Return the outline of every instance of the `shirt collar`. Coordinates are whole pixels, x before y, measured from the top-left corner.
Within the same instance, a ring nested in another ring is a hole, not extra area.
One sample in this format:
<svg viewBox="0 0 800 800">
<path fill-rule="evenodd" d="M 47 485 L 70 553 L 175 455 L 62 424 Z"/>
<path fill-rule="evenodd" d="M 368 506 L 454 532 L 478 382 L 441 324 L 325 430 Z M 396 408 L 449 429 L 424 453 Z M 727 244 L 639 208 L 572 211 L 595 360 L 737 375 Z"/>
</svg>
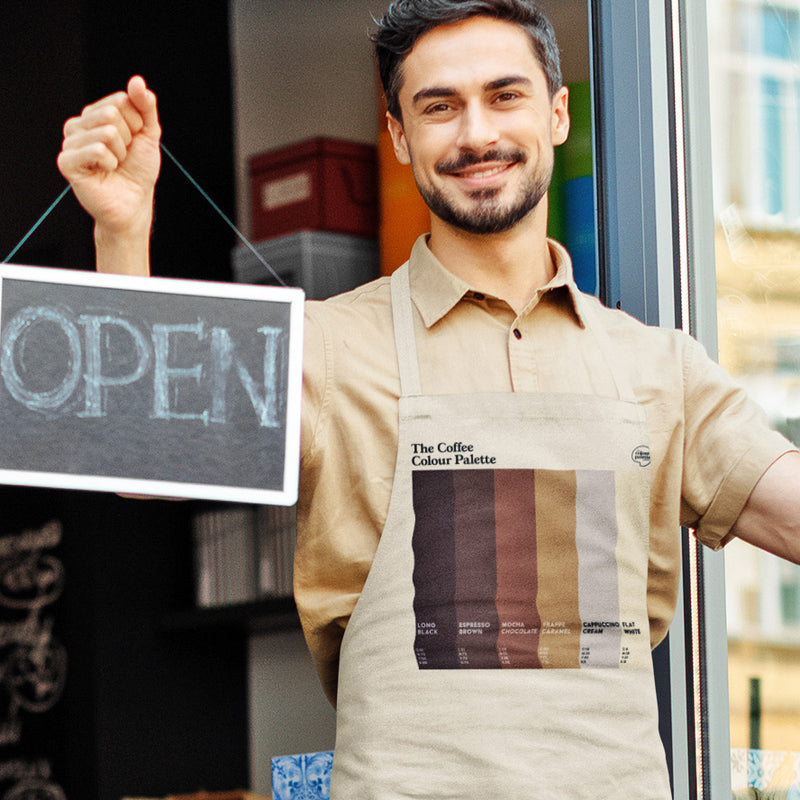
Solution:
<svg viewBox="0 0 800 800">
<path fill-rule="evenodd" d="M 450 312 L 467 294 L 476 291 L 473 287 L 446 269 L 431 252 L 427 244 L 427 234 L 419 237 L 413 246 L 409 262 L 411 295 L 427 329 L 431 327 Z M 529 311 L 545 293 L 561 287 L 566 287 L 571 307 L 581 328 L 587 326 L 581 310 L 580 292 L 574 280 L 570 256 L 564 247 L 553 239 L 547 239 L 556 270 L 553 279 L 538 290 L 536 296 L 524 311 L 523 315 Z"/>
</svg>

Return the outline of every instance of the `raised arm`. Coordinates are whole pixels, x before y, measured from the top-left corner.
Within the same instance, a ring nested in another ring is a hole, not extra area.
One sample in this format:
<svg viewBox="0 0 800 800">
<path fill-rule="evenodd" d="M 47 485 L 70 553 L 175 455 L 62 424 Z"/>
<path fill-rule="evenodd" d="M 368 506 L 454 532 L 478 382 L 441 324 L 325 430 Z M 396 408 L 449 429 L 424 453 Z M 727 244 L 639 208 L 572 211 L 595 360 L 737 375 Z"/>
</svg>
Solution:
<svg viewBox="0 0 800 800">
<path fill-rule="evenodd" d="M 70 183 L 78 200 L 94 219 L 98 271 L 145 275 L 150 272 L 149 249 L 155 186 L 160 168 L 160 129 L 155 95 L 139 76 L 130 79 L 126 90 L 112 94 L 83 109 L 81 115 L 65 122 L 62 150 L 58 157 L 58 168 Z"/>
</svg>

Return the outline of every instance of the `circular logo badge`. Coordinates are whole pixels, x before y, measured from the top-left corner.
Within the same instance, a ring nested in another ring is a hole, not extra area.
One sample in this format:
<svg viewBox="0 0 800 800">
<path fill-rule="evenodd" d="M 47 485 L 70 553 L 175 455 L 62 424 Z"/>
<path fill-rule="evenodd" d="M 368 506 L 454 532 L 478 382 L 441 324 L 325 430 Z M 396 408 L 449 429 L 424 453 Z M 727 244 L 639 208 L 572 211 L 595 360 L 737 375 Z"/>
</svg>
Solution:
<svg viewBox="0 0 800 800">
<path fill-rule="evenodd" d="M 650 465 L 651 461 L 651 453 L 649 447 L 643 445 L 635 448 L 631 455 L 633 461 L 641 467 L 646 467 Z"/>
</svg>

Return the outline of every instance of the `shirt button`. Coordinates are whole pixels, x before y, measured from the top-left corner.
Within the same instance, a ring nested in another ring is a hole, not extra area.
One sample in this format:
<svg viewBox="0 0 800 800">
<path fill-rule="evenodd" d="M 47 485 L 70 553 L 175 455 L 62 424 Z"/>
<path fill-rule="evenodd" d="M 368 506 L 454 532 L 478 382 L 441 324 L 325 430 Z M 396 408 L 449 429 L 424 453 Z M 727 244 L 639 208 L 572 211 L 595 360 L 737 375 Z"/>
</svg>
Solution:
<svg viewBox="0 0 800 800">
<path fill-rule="evenodd" d="M 521 340 L 522 336 L 522 335 L 521 331 L 517 328 L 516 327 L 513 331 L 514 336 L 519 340 Z"/>
</svg>

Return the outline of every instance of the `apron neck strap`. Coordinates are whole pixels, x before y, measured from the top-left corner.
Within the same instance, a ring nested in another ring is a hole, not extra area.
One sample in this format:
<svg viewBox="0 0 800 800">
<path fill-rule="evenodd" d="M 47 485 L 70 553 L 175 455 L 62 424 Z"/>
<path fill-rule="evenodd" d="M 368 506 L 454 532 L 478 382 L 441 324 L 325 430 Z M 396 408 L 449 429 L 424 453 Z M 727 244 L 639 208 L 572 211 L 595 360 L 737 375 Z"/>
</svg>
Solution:
<svg viewBox="0 0 800 800">
<path fill-rule="evenodd" d="M 391 275 L 391 296 L 395 338 L 401 386 L 401 396 L 416 395 L 422 394 L 413 318 L 408 261 Z"/>
<path fill-rule="evenodd" d="M 391 275 L 391 290 L 392 310 L 402 396 L 422 394 L 413 318 L 408 261 Z M 620 400 L 633 403 L 637 402 L 628 373 L 621 362 L 618 351 L 613 345 L 593 306 L 581 297 L 579 301 L 581 314 L 595 338 L 612 376 Z"/>
</svg>

